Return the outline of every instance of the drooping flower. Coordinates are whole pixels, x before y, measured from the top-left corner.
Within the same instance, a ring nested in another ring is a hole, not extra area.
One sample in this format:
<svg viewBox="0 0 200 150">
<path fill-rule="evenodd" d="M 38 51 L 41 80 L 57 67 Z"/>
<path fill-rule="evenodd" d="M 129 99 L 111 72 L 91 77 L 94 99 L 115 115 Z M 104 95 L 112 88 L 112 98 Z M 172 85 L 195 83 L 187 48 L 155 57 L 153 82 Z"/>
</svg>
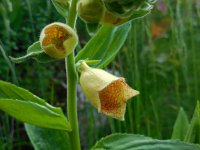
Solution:
<svg viewBox="0 0 200 150">
<path fill-rule="evenodd" d="M 52 23 L 44 27 L 40 35 L 40 43 L 43 50 L 50 56 L 57 59 L 64 58 L 72 52 L 75 48 L 78 42 L 78 38 L 77 35 L 73 29 L 67 25 L 62 23 L 56 22 L 54 23 Z"/>
<path fill-rule="evenodd" d="M 133 89 L 127 85 L 124 78 L 118 77 L 115 76 L 101 69 L 92 68 L 88 66 L 85 62 L 81 62 L 79 69 L 80 73 L 81 73 L 80 78 L 80 83 L 83 91 L 86 96 L 94 107 L 98 109 L 98 111 L 104 113 L 104 114 L 109 116 L 120 120 L 124 120 L 124 117 L 126 109 L 126 104 L 128 100 L 130 98 L 139 94 L 139 92 Z"/>
</svg>

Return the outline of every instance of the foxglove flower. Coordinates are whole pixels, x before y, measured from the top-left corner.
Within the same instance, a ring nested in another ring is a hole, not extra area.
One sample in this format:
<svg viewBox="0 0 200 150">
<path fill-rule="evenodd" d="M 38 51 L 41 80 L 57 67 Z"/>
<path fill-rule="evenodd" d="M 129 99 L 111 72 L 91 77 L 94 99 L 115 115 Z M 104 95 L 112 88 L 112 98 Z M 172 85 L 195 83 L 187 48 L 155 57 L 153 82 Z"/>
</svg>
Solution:
<svg viewBox="0 0 200 150">
<path fill-rule="evenodd" d="M 133 89 L 127 85 L 124 78 L 117 77 L 111 74 L 106 72 L 103 70 L 89 67 L 85 62 L 81 62 L 79 69 L 80 73 L 81 73 L 80 78 L 80 84 L 84 93 L 94 107 L 98 109 L 98 111 L 104 113 L 104 114 L 109 116 L 120 120 L 124 120 L 124 118 L 126 107 L 127 100 L 134 96 L 139 94 L 139 92 Z"/>
<path fill-rule="evenodd" d="M 45 26 L 40 35 L 40 43 L 43 50 L 50 56 L 57 59 L 65 58 L 68 55 L 74 50 L 78 42 L 78 38 L 77 35 L 73 29 L 67 25 L 62 23 L 56 22 L 54 23 L 52 23 L 46 26 Z"/>
</svg>

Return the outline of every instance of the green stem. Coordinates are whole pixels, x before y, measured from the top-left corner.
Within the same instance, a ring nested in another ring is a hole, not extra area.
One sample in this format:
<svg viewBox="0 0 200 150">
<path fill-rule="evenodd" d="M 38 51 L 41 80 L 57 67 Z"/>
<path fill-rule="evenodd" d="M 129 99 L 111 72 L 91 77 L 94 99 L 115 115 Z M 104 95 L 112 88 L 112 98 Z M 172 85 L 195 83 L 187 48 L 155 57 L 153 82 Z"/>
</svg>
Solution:
<svg viewBox="0 0 200 150">
<path fill-rule="evenodd" d="M 75 67 L 75 62 L 74 53 L 72 53 L 65 59 L 65 63 L 67 78 L 67 109 L 68 117 L 72 130 L 69 134 L 71 142 L 72 148 L 74 150 L 80 150 L 81 148 L 80 144 L 79 131 L 78 121 L 77 110 L 77 97 L 76 93 L 77 77 L 77 73 Z M 68 25 L 73 28 L 75 28 L 76 16 L 76 9 L 77 1 L 79 0 L 72 0 L 69 12 Z"/>
</svg>

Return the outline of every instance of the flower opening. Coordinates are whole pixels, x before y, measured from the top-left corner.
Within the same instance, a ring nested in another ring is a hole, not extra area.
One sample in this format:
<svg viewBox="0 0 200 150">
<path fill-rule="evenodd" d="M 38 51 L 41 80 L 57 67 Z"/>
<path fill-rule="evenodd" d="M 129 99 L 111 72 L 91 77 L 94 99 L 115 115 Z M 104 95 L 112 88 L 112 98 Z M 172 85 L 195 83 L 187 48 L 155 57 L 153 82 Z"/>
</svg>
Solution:
<svg viewBox="0 0 200 150">
<path fill-rule="evenodd" d="M 56 22 L 46 26 L 42 31 L 40 35 L 40 40 L 41 46 L 46 53 L 52 57 L 57 59 L 66 57 L 66 56 L 72 52 L 77 44 L 78 38 L 76 34 L 73 30 L 73 29 L 68 26 L 68 25 L 61 23 Z"/>
<path fill-rule="evenodd" d="M 80 79 L 80 83 L 83 91 L 93 106 L 97 108 L 99 112 L 101 112 L 109 116 L 120 120 L 124 120 L 124 116 L 126 109 L 126 104 L 128 100 L 129 99 L 134 96 L 139 94 L 139 92 L 133 89 L 127 85 L 124 78 L 116 77 L 109 73 L 104 71 L 104 70 L 92 68 L 88 66 L 84 61 L 80 66 L 80 70 L 81 74 Z"/>
</svg>

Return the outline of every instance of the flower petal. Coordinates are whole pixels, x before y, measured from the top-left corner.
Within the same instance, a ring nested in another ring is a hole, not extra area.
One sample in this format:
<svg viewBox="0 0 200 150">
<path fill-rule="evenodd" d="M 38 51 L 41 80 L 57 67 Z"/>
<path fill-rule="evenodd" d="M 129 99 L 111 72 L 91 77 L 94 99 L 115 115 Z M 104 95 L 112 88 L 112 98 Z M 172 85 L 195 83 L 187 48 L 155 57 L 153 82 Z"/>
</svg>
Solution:
<svg viewBox="0 0 200 150">
<path fill-rule="evenodd" d="M 54 44 L 57 49 L 61 51 L 65 51 L 65 49 L 63 45 L 63 42 L 72 36 L 64 27 L 56 25 L 55 23 L 54 25 L 52 25 L 46 28 L 44 32 L 45 34 L 44 40 L 43 40 L 42 44 L 43 46 L 47 46 L 51 44 Z"/>
<path fill-rule="evenodd" d="M 126 108 L 126 101 L 132 97 L 138 94 L 139 94 L 139 92 L 134 90 L 128 86 L 125 82 L 123 78 L 119 78 L 121 79 L 116 80 L 111 83 L 106 87 L 100 91 L 99 90 L 100 106 L 101 104 L 100 111 L 103 113 L 112 117 L 120 120 L 124 120 L 124 116 Z"/>
</svg>

